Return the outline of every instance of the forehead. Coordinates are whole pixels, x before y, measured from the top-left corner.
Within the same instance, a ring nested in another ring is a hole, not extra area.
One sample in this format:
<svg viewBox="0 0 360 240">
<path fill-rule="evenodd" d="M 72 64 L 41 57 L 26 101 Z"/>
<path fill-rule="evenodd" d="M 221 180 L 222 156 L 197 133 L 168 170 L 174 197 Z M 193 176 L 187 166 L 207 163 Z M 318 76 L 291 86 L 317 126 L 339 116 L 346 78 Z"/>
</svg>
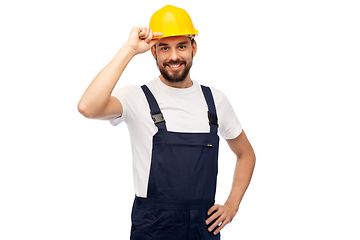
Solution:
<svg viewBox="0 0 360 240">
<path fill-rule="evenodd" d="M 158 40 L 157 45 L 159 44 L 164 45 L 176 45 L 180 43 L 185 43 L 183 42 L 191 43 L 191 41 L 189 37 L 187 36 L 176 36 L 172 37 L 168 37 L 159 39 L 159 42 Z"/>
</svg>

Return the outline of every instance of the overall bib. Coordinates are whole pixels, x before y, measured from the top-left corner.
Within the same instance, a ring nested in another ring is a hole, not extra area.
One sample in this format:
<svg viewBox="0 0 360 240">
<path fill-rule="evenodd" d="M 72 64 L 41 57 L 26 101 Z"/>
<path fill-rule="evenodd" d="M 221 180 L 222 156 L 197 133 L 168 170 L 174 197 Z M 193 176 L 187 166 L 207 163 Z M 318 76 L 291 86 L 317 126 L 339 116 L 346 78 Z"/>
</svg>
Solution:
<svg viewBox="0 0 360 240">
<path fill-rule="evenodd" d="M 155 98 L 148 88 L 143 84 L 142 89 L 146 96 L 154 122 L 159 131 L 153 136 L 153 147 L 148 186 L 147 198 L 135 197 L 131 216 L 132 220 L 131 240 L 220 240 L 220 234 L 215 235 L 207 230 L 208 227 L 204 221 L 208 218 L 207 211 L 214 204 L 218 166 L 218 152 L 219 142 L 216 109 L 210 88 L 201 86 L 208 108 L 208 113 L 210 128 L 210 133 L 183 133 L 167 131 L 165 121 Z"/>
</svg>

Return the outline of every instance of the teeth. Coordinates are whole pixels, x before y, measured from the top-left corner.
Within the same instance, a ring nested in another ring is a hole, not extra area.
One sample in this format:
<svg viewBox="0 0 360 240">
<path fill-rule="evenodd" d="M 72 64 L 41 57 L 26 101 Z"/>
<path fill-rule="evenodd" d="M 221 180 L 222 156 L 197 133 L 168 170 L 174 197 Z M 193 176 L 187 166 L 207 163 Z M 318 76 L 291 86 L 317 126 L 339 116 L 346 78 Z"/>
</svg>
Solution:
<svg viewBox="0 0 360 240">
<path fill-rule="evenodd" d="M 179 64 L 177 65 L 169 65 L 170 67 L 175 68 L 179 67 L 181 65 Z"/>
</svg>

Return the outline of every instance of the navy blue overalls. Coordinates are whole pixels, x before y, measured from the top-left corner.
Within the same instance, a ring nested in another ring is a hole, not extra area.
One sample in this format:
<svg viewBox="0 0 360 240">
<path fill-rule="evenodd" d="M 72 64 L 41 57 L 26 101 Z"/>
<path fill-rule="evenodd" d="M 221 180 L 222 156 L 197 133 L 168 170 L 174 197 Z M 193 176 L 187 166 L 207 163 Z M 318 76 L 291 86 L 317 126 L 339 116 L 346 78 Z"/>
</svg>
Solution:
<svg viewBox="0 0 360 240">
<path fill-rule="evenodd" d="M 183 133 L 167 131 L 166 124 L 157 102 L 153 95 L 144 84 L 141 88 L 146 96 L 154 122 L 159 131 L 153 136 L 153 146 L 151 164 L 148 185 L 147 198 L 135 197 L 132 212 L 132 219 L 131 240 L 220 240 L 220 234 L 215 235 L 207 230 L 208 227 L 204 221 L 208 218 L 207 211 L 214 204 L 218 166 L 218 150 L 219 142 L 216 109 L 210 88 L 201 86 L 208 108 L 208 113 L 210 128 L 210 133 Z"/>
</svg>

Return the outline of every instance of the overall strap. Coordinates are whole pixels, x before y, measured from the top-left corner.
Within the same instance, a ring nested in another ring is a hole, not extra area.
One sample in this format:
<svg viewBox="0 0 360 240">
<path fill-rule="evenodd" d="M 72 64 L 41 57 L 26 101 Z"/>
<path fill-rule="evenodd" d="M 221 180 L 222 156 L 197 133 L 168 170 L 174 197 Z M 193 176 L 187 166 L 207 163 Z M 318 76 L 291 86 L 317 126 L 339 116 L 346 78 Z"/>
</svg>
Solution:
<svg viewBox="0 0 360 240">
<path fill-rule="evenodd" d="M 158 104 L 155 98 L 149 89 L 146 85 L 141 86 L 141 87 L 145 95 L 149 105 L 150 109 L 150 113 L 155 125 L 160 129 L 166 130 L 165 120 L 162 113 L 161 112 Z"/>
<path fill-rule="evenodd" d="M 216 109 L 212 93 L 210 88 L 202 85 L 201 86 L 207 105 L 208 105 L 208 115 L 210 128 L 210 132 L 213 133 L 217 133 L 218 127 L 218 121 L 216 111 Z"/>
</svg>

